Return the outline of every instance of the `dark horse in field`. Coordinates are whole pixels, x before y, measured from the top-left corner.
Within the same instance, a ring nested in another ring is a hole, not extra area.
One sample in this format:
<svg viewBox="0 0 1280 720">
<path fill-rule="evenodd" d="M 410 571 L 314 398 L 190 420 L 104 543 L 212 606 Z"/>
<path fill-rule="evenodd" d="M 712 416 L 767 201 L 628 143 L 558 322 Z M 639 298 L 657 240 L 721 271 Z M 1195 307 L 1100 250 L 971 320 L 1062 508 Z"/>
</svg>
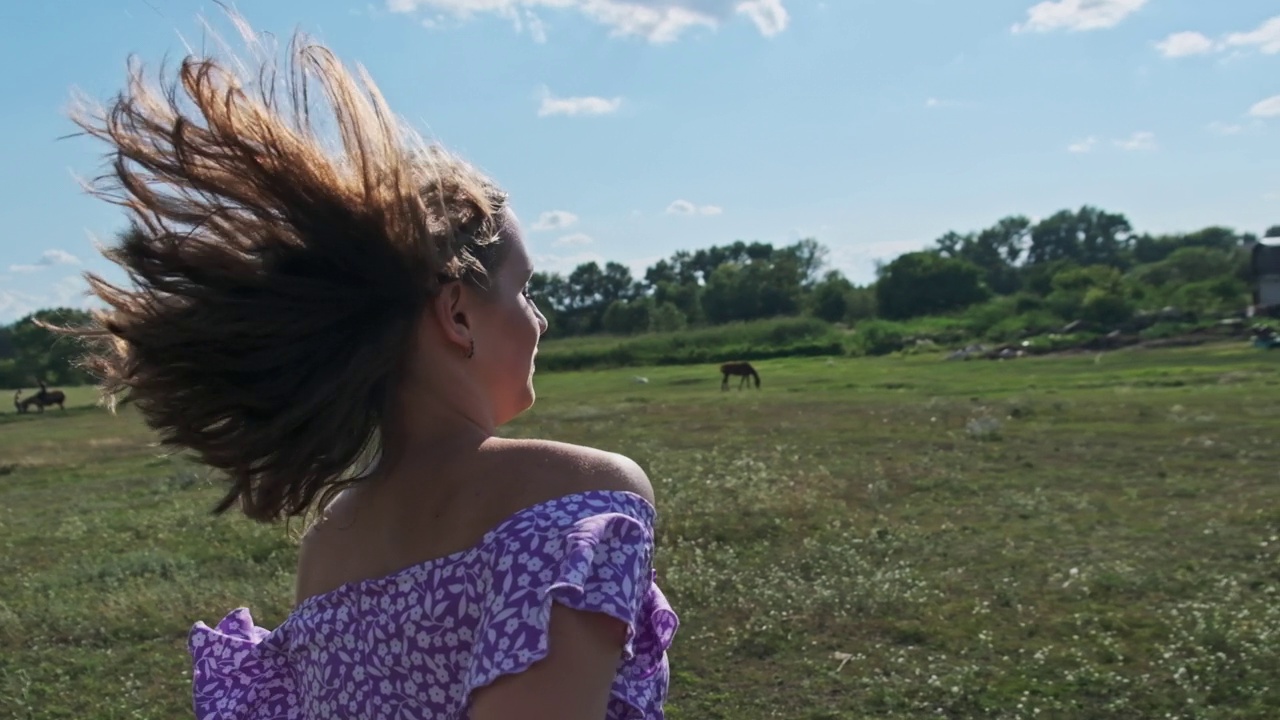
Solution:
<svg viewBox="0 0 1280 720">
<path fill-rule="evenodd" d="M 747 382 L 748 378 L 754 378 L 756 388 L 760 388 L 760 379 L 759 375 L 749 362 L 729 362 L 721 365 L 720 370 L 723 376 L 722 383 L 722 390 L 727 390 L 730 376 L 740 376 L 739 390 L 743 388 L 743 384 Z"/>
<path fill-rule="evenodd" d="M 62 391 L 57 390 L 49 391 L 43 382 L 40 382 L 40 390 L 36 394 L 24 399 L 20 399 L 21 389 L 15 393 L 14 401 L 15 407 L 19 413 L 26 413 L 34 404 L 42 414 L 46 406 L 56 405 L 65 412 L 65 404 L 66 396 Z"/>
</svg>

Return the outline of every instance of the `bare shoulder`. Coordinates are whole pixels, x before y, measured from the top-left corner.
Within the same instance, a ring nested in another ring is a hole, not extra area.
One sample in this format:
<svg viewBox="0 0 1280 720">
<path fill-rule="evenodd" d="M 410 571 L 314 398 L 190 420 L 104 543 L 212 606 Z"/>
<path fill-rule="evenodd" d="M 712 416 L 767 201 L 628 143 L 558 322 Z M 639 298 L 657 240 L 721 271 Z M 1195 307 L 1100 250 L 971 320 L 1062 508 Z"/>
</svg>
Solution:
<svg viewBox="0 0 1280 720">
<path fill-rule="evenodd" d="M 495 461 L 511 470 L 506 476 L 511 478 L 512 488 L 526 505 L 540 502 L 575 493 L 594 491 L 616 491 L 634 493 L 653 505 L 655 499 L 652 485 L 644 470 L 632 459 L 624 455 L 585 446 L 545 440 L 503 440 L 493 444 L 490 450 Z"/>
</svg>

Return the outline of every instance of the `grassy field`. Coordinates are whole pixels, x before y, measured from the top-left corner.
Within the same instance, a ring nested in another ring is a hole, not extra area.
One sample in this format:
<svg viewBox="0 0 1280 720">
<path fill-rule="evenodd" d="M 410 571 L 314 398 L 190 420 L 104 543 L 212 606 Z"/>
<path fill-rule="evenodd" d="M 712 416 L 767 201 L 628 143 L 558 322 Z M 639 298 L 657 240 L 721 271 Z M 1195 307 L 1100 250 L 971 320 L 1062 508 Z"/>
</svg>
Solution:
<svg viewBox="0 0 1280 720">
<path fill-rule="evenodd" d="M 659 579 L 683 619 L 672 660 L 671 718 L 1275 718 L 1280 706 L 1280 356 L 1238 345 L 1036 358 L 1005 362 L 941 362 L 937 357 L 762 360 L 763 390 L 722 393 L 713 366 L 681 366 L 540 375 L 538 406 L 506 432 L 597 445 L 629 454 L 648 470 L 659 496 Z M 158 454 L 135 416 L 109 417 L 77 390 L 67 413 L 0 417 L 0 718 L 161 718 L 189 716 L 189 673 L 184 645 L 190 624 L 248 604 L 261 624 L 276 625 L 289 611 L 295 545 L 284 528 L 208 516 L 218 492 L 193 468 Z"/>
</svg>

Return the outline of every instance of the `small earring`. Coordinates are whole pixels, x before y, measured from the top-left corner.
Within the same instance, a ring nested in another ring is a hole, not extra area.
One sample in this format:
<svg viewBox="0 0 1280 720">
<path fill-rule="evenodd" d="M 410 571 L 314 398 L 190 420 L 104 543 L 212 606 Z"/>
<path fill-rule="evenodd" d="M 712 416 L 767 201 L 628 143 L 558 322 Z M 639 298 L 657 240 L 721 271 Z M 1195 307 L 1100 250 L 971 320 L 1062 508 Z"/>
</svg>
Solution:
<svg viewBox="0 0 1280 720">
<path fill-rule="evenodd" d="M 471 338 L 468 353 L 464 356 L 468 359 L 471 359 L 474 355 L 475 350 L 475 346 L 474 339 Z"/>
</svg>

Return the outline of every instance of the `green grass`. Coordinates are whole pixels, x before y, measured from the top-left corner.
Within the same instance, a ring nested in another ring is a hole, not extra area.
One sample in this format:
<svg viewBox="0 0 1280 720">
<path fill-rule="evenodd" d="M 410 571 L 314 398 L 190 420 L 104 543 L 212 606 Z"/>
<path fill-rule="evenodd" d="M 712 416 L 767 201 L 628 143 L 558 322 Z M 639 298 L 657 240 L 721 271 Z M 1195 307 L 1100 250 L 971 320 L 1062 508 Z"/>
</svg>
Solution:
<svg viewBox="0 0 1280 720">
<path fill-rule="evenodd" d="M 598 445 L 631 455 L 649 471 L 659 497 L 659 578 L 683 621 L 672 655 L 671 718 L 1272 718 L 1280 698 L 1280 356 L 1237 345 L 1032 358 L 1008 362 L 942 362 L 937 356 L 761 360 L 762 390 L 721 392 L 714 366 L 650 367 L 539 375 L 539 404 L 505 432 Z M 130 411 L 112 419 L 77 392 L 68 410 L 0 419 L 0 718 L 188 717 L 190 676 L 184 646 L 188 626 L 248 604 L 261 624 L 278 624 L 289 611 L 295 545 L 284 529 L 207 515 L 219 492 L 179 460 L 159 457 Z"/>
</svg>

